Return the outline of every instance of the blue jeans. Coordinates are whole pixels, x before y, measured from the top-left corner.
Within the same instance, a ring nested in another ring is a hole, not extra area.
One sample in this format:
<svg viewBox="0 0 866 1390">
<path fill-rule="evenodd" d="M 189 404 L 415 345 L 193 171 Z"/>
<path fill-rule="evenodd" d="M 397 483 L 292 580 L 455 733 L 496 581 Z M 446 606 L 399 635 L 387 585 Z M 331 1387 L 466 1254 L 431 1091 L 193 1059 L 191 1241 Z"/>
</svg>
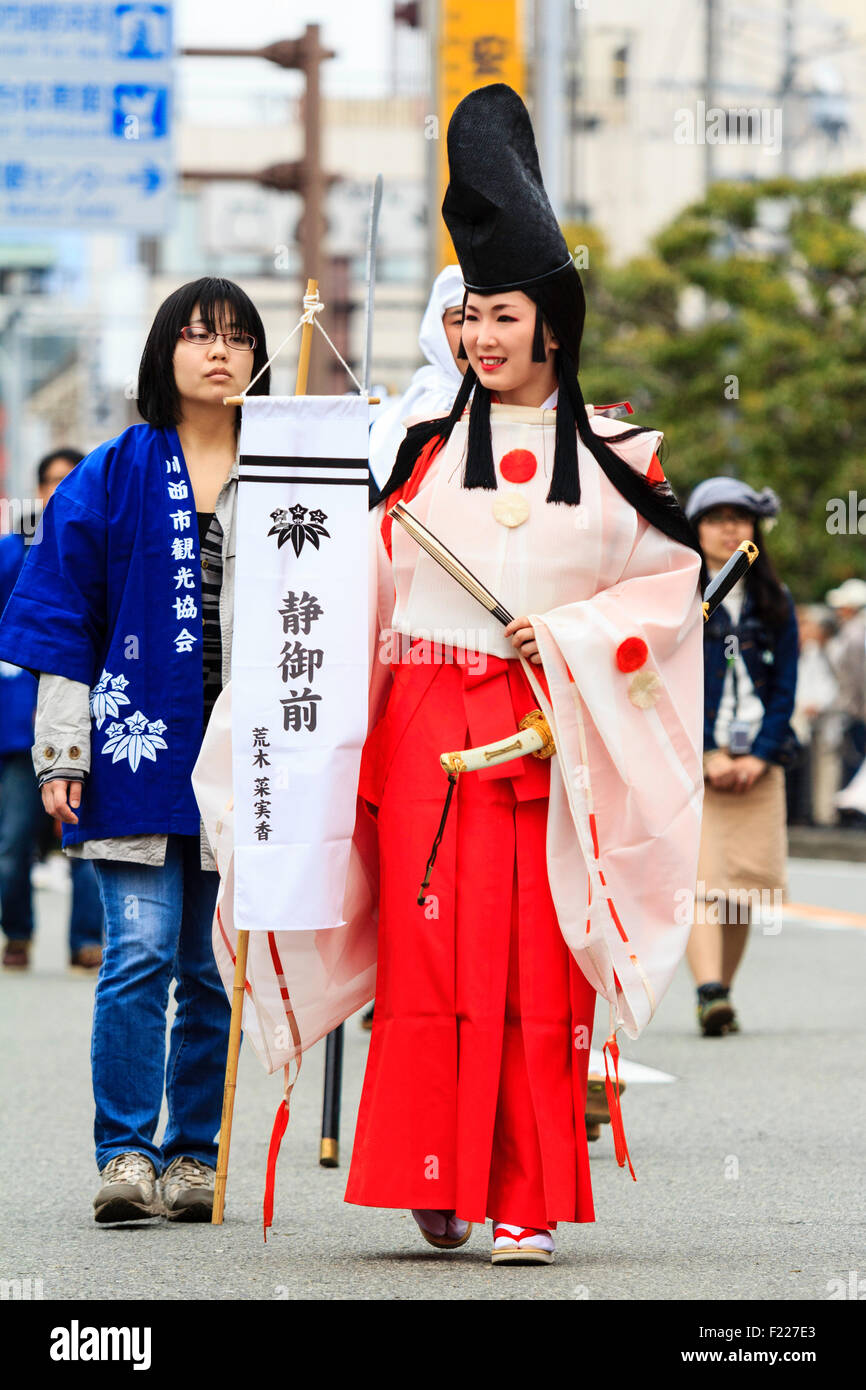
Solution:
<svg viewBox="0 0 866 1390">
<path fill-rule="evenodd" d="M 44 823 L 50 819 L 44 809 L 29 750 L 3 755 L 0 773 L 0 901 L 3 931 L 8 939 L 31 940 L 34 928 L 30 874 L 38 837 Z M 69 857 L 72 897 L 69 925 L 70 955 L 84 946 L 102 943 L 103 915 L 96 878 L 91 861 Z"/>
<path fill-rule="evenodd" d="M 198 836 L 168 835 L 165 865 L 160 867 L 110 860 L 94 860 L 105 912 L 106 945 L 96 990 L 91 1053 L 93 1089 L 96 1109 L 94 1131 L 98 1168 L 121 1153 L 135 1151 L 150 1157 L 160 1174 L 178 1155 L 188 1155 L 214 1167 L 216 1160 L 231 1009 L 214 960 L 211 935 L 219 878 L 217 872 L 201 869 Z M 166 1013 L 171 979 L 175 980 L 176 1009 L 166 1062 Z M 154 1142 L 164 1091 L 169 1119 L 161 1145 Z"/>
</svg>

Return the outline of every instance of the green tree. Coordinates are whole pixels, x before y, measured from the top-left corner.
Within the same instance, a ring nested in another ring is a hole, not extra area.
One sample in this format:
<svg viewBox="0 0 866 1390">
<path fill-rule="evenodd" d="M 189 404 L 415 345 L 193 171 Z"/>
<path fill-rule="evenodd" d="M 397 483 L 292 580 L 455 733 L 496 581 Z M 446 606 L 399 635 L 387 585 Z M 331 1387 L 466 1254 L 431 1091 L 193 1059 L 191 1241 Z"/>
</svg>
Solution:
<svg viewBox="0 0 866 1390">
<path fill-rule="evenodd" d="M 779 494 L 784 507 L 770 543 L 774 561 L 799 600 L 814 599 L 849 575 L 866 574 L 866 173 L 801 181 L 787 179 L 713 185 L 704 201 L 688 206 L 656 236 L 649 254 L 619 267 L 609 265 L 599 233 L 580 225 L 564 228 L 570 246 L 585 246 L 588 313 L 581 360 L 581 380 L 587 401 L 631 399 L 636 420 L 666 430 L 665 471 L 681 499 L 700 479 L 718 473 L 733 473 L 758 488 L 770 484 Z M 847 526 L 850 492 L 863 502 L 862 533 Z M 844 531 L 837 526 L 844 508 Z"/>
</svg>

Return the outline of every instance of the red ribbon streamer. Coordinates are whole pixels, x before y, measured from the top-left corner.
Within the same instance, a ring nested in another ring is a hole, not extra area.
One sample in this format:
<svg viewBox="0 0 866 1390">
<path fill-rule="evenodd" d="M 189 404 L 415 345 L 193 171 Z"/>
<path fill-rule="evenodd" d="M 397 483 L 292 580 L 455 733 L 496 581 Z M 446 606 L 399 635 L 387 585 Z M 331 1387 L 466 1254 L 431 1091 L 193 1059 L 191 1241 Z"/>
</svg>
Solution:
<svg viewBox="0 0 866 1390">
<path fill-rule="evenodd" d="M 605 1071 L 605 1086 L 615 1147 L 615 1153 L 618 1165 L 622 1168 L 627 1162 L 633 1181 L 637 1180 L 631 1161 L 626 1142 L 619 1095 L 619 1082 L 618 1069 L 619 1051 L 614 1034 L 604 1043 Z M 613 1060 L 616 1083 L 615 1087 L 609 1075 L 608 1053 Z"/>
<path fill-rule="evenodd" d="M 276 1115 L 272 1131 L 268 1152 L 266 1182 L 263 1204 L 263 1231 L 265 1244 L 267 1241 L 267 1233 L 273 1222 L 273 1214 L 276 1165 L 282 1139 L 285 1133 L 289 1119 L 289 1103 L 284 1099 L 281 1103 Z"/>
</svg>

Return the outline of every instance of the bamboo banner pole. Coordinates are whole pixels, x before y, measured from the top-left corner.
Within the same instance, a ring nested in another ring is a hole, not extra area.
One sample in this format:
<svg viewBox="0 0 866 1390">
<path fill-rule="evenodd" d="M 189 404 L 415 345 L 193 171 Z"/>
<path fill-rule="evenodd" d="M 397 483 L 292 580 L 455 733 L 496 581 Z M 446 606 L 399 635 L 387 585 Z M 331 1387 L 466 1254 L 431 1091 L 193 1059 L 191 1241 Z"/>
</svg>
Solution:
<svg viewBox="0 0 866 1390">
<path fill-rule="evenodd" d="M 213 1204 L 212 1224 L 222 1224 L 223 1220 L 241 1036 L 249 940 L 249 929 L 237 931 L 237 945 L 224 1090 Z M 295 395 L 305 395 L 307 384 L 314 323 L 310 321 L 303 323 L 296 379 Z M 317 294 L 318 279 L 309 278 L 307 282 L 306 297 Z M 236 398 L 228 398 L 226 403 L 237 404 Z"/>
<path fill-rule="evenodd" d="M 212 1216 L 212 1224 L 223 1224 L 226 1188 L 241 1035 L 249 936 L 249 931 L 238 931 L 227 1058 Z"/>
<path fill-rule="evenodd" d="M 309 365 L 314 325 L 311 321 L 304 323 L 301 333 L 301 341 L 297 369 L 295 395 L 306 395 Z M 318 293 L 318 279 L 309 278 L 307 282 L 306 298 Z"/>
</svg>

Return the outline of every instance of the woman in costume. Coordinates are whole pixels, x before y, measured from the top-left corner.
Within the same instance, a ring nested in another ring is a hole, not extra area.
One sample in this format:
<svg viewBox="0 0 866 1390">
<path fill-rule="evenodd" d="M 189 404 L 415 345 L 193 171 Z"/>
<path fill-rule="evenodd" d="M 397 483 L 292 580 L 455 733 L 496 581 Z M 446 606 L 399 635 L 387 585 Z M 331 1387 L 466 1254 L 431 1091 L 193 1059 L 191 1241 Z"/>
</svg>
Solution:
<svg viewBox="0 0 866 1390">
<path fill-rule="evenodd" d="M 778 919 L 787 861 L 785 766 L 795 759 L 799 745 L 790 723 L 794 707 L 798 661 L 798 626 L 792 598 L 775 574 L 761 530 L 761 521 L 777 517 L 779 500 L 769 487 L 759 493 L 737 478 L 721 476 L 704 480 L 691 493 L 685 511 L 697 531 L 709 578 L 713 578 L 743 541 L 755 540 L 760 554 L 746 576 L 734 586 L 705 626 L 705 797 L 696 897 L 696 917 L 686 954 L 697 988 L 697 1019 L 704 1036 L 739 1031 L 729 992 L 745 951 L 756 898 L 772 893 Z"/>
<path fill-rule="evenodd" d="M 377 483 L 381 485 L 390 475 L 399 448 L 405 436 L 403 421 L 408 417 L 428 419 L 449 412 L 462 381 L 463 365 L 455 359 L 459 346 L 463 313 L 464 285 L 459 266 L 448 265 L 436 276 L 419 331 L 419 347 L 427 363 L 416 371 L 408 388 L 399 399 L 384 406 L 372 424 L 370 432 L 370 465 Z"/>
<path fill-rule="evenodd" d="M 158 309 L 141 360 L 137 405 L 144 421 L 95 449 L 59 486 L 44 512 L 41 544 L 32 546 L 0 623 L 0 656 L 40 676 L 33 759 L 45 807 L 63 821 L 63 847 L 69 855 L 93 859 L 105 912 L 106 948 L 96 990 L 92 1044 L 96 1155 L 102 1185 L 94 1201 L 96 1221 L 113 1225 L 160 1216 L 184 1220 L 210 1220 L 230 1011 L 212 953 L 211 927 L 219 879 L 189 780 L 211 709 L 230 672 L 238 411 L 223 406 L 223 397 L 243 391 L 268 360 L 263 325 L 249 297 L 232 281 L 206 277 L 179 288 Z M 177 1008 L 165 1065 L 166 1006 L 173 977 Z M 161 1144 L 154 1139 L 165 1093 L 169 1118 Z M 267 370 L 251 389 L 267 393 Z"/>
<path fill-rule="evenodd" d="M 493 1262 L 551 1262 L 556 1222 L 594 1220 L 584 1122 L 587 1066 L 596 991 L 611 1004 L 610 1056 L 619 1026 L 635 1037 L 651 1016 L 682 955 L 688 930 L 676 920 L 677 891 L 694 889 L 701 795 L 701 621 L 697 543 L 657 461 L 658 431 L 627 429 L 585 407 L 576 376 L 584 312 L 582 289 L 543 186 L 528 113 L 513 89 L 495 83 L 469 94 L 456 108 L 448 130 L 450 181 L 442 209 L 467 285 L 463 342 L 469 365 L 449 416 L 411 424 L 375 511 L 380 639 L 391 655 L 374 664 L 373 727 L 365 745 L 358 790 L 378 829 L 380 885 L 376 1012 L 345 1200 L 363 1205 L 411 1208 L 426 1240 L 445 1249 L 464 1244 L 473 1222 L 494 1221 Z M 546 714 L 556 745 L 556 759 L 527 757 L 461 776 L 424 905 L 417 906 L 418 884 L 443 805 L 440 752 L 502 739 L 536 706 Z M 504 629 L 445 574 L 386 513 L 398 499 L 517 616 Z"/>
</svg>

